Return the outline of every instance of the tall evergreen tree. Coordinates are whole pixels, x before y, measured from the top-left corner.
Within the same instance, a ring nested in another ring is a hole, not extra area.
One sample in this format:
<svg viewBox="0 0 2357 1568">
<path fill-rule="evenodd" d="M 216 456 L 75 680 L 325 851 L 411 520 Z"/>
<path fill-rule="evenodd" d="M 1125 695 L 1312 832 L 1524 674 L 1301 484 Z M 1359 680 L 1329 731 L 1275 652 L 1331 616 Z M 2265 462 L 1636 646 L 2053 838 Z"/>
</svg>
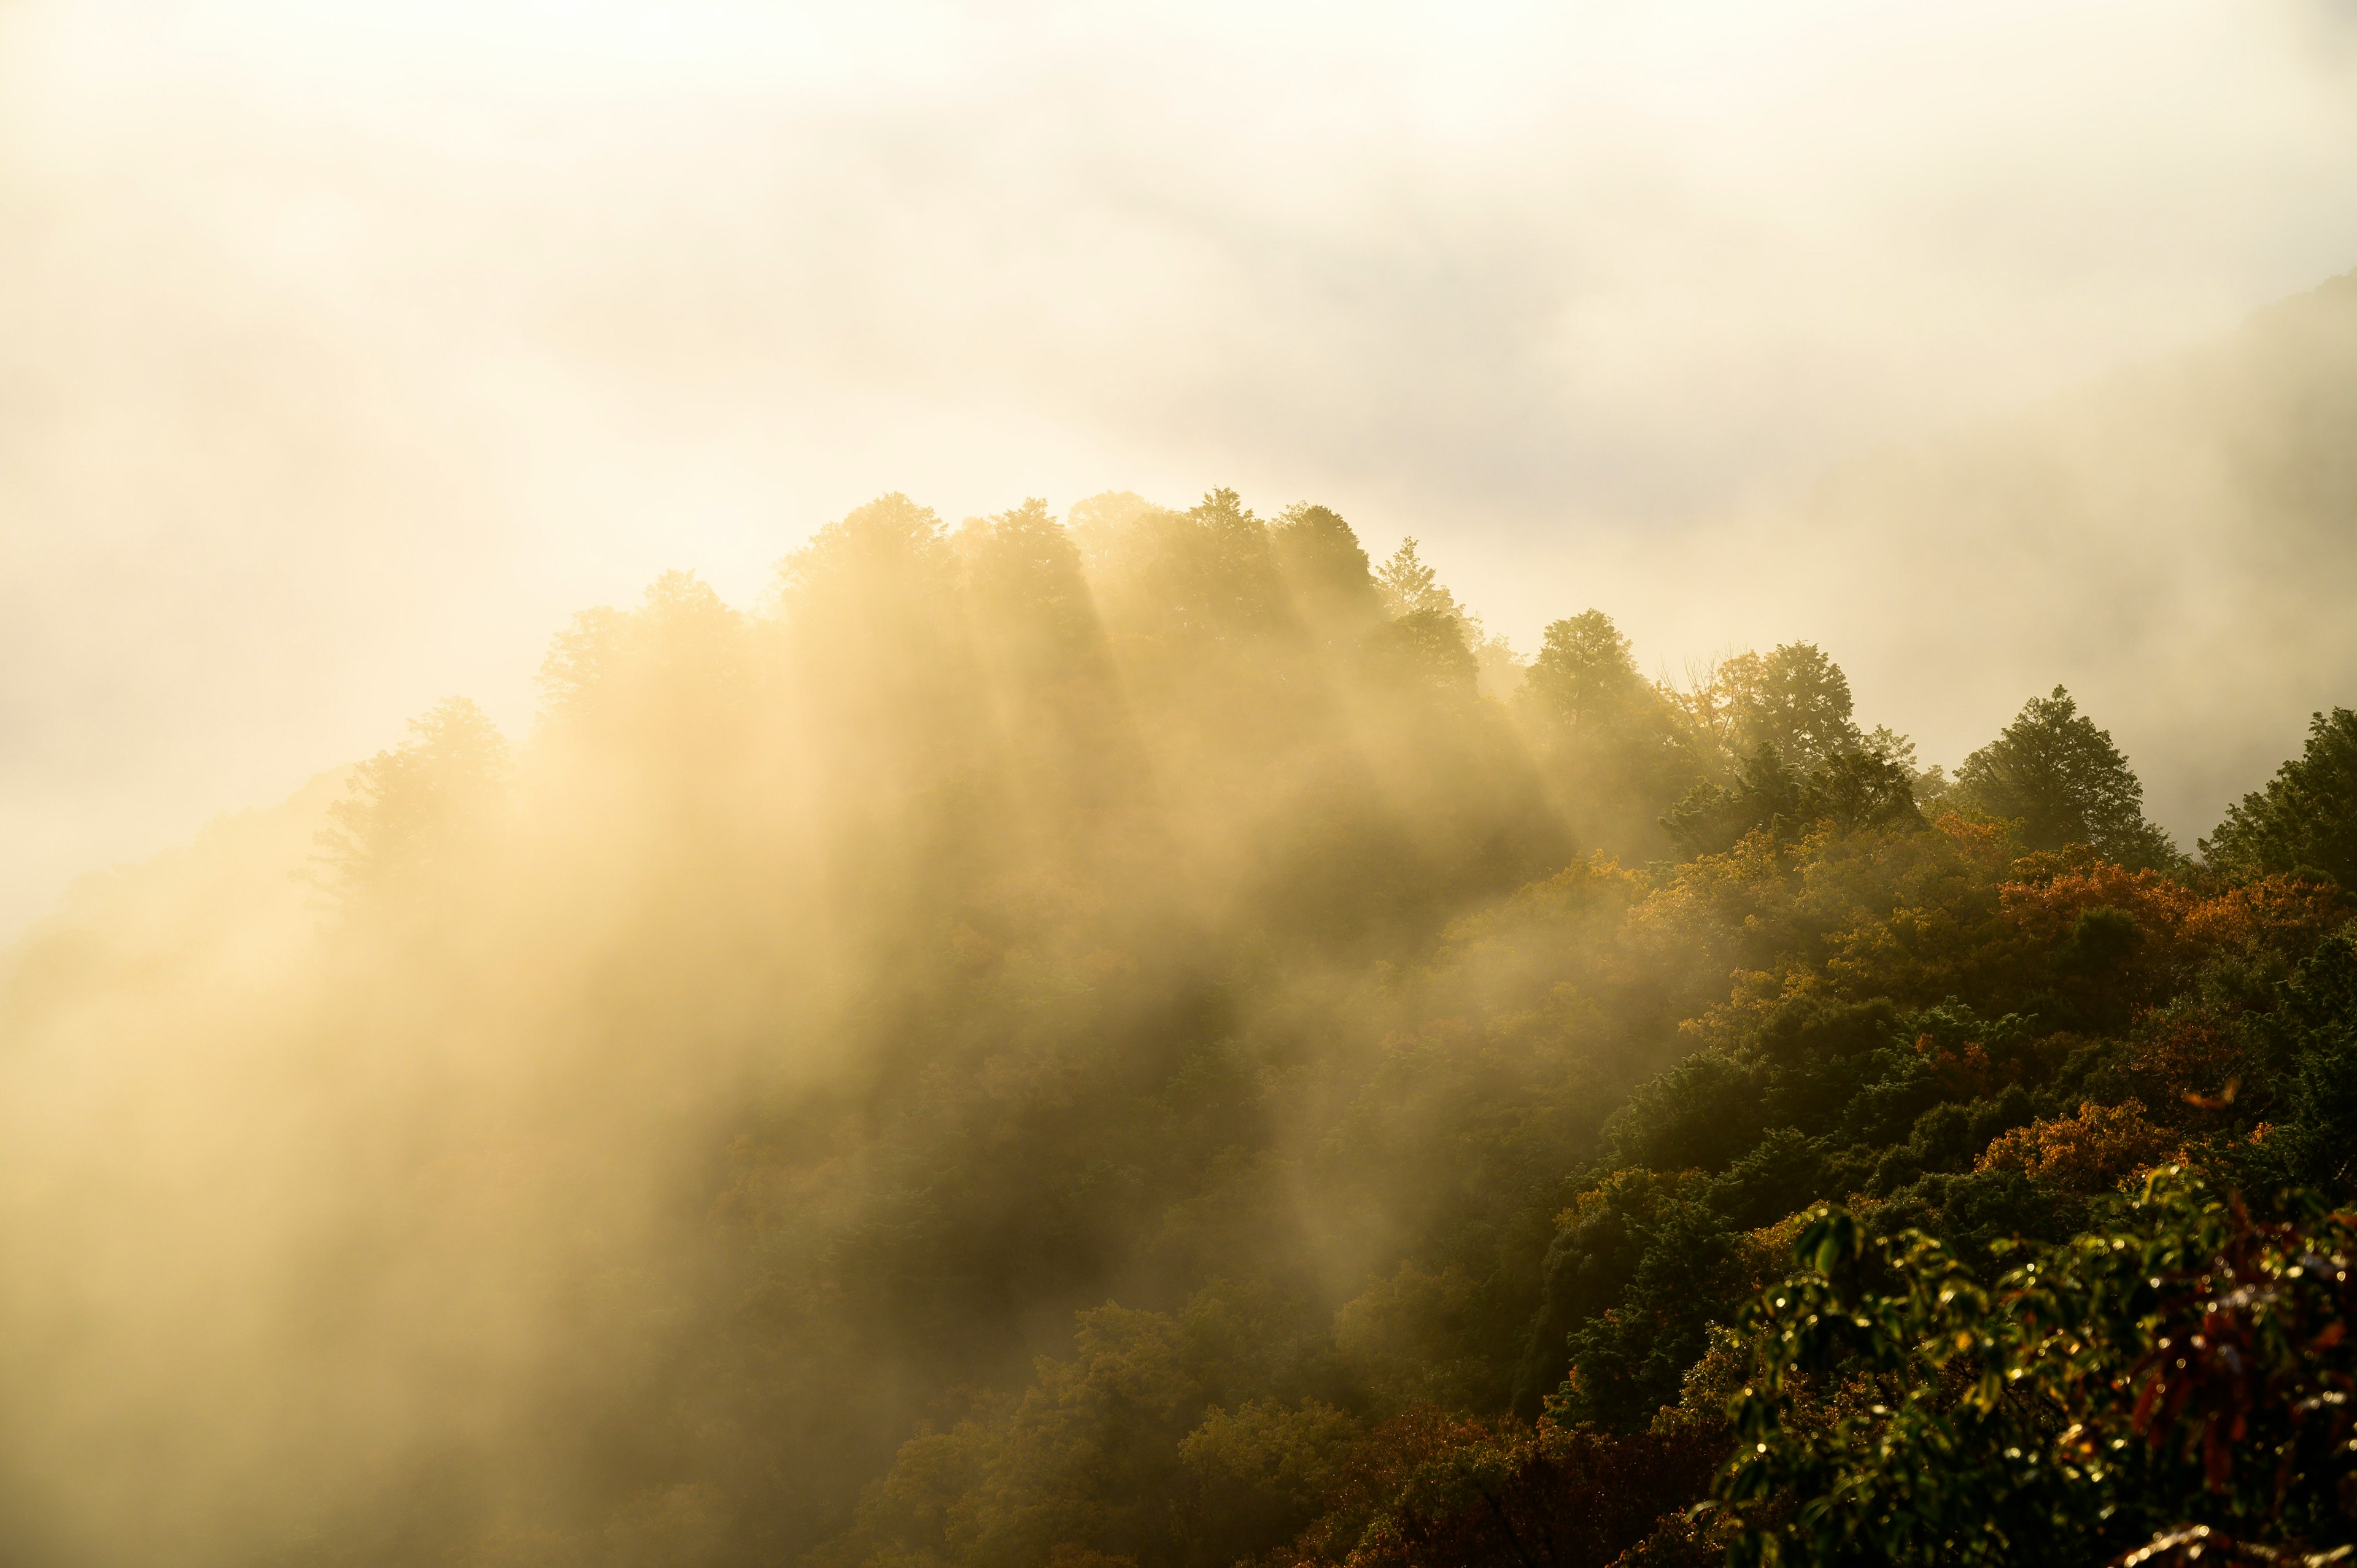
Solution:
<svg viewBox="0 0 2357 1568">
<path fill-rule="evenodd" d="M 1420 611 L 1438 611 L 1461 618 L 1464 613 L 1450 591 L 1438 581 L 1435 569 L 1420 559 L 1418 541 L 1410 536 L 1375 574 L 1375 584 L 1388 613 L 1395 618 Z"/>
<path fill-rule="evenodd" d="M 2142 785 L 2108 734 L 2080 712 L 2064 687 L 2057 685 L 2049 697 L 2031 699 L 1997 739 L 1969 756 L 1957 773 L 1956 789 L 1964 803 L 2021 823 L 2023 840 L 2031 849 L 2051 851 L 2079 842 L 2134 869 L 2172 865 L 2182 858 L 2166 832 L 2144 818 Z"/>
</svg>

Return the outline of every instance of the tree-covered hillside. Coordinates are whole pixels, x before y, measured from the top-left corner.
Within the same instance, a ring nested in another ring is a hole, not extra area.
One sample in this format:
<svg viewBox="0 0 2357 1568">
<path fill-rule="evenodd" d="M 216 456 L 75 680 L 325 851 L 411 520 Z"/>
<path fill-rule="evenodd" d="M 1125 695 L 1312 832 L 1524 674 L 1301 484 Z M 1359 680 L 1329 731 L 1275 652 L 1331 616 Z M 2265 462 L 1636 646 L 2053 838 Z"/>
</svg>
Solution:
<svg viewBox="0 0 2357 1568">
<path fill-rule="evenodd" d="M 1527 660 L 1485 631 L 1409 545 L 1380 567 L 1324 507 L 1257 517 L 1225 489 L 1180 512 L 1122 493 L 945 525 L 899 495 L 858 509 L 790 556 L 753 613 L 677 573 L 555 639 L 532 733 L 510 737 L 457 698 L 354 771 L 303 854 L 270 820 L 233 824 L 168 865 L 92 885 L 0 971 L 0 1214 L 16 1256 L 0 1287 L 0 1531 L 28 1562 L 1188 1568 L 1293 1565 L 2109 1561 L 2161 1536 L 2256 1562 L 2354 1542 L 2340 1278 L 2357 1140 L 2357 940 L 2344 892 L 2357 822 L 2345 710 L 2190 854 L 2149 822 L 2128 759 L 2060 687 L 1946 770 L 1863 714 L 1827 650 L 1797 642 L 1655 681 L 1605 612 L 1569 606 Z M 2252 1348 L 2183 1383 L 2165 1358 L 2186 1322 Z"/>
</svg>

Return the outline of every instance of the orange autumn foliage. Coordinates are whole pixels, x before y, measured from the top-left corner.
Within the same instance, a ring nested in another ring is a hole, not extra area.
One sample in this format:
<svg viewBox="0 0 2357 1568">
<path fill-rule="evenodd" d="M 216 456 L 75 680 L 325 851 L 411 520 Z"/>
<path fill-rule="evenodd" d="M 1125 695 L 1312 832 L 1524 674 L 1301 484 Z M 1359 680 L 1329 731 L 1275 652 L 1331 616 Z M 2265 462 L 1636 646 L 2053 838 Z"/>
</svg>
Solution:
<svg viewBox="0 0 2357 1568">
<path fill-rule="evenodd" d="M 2128 1054 L 2121 1065 L 2128 1081 L 2151 1097 L 2162 1120 L 2177 1124 L 2201 1121 L 2205 1110 L 2222 1110 L 2230 1103 L 2245 1062 L 2246 1047 L 2226 1016 L 2205 1010 L 2173 1010 L 2147 1013 L 2140 1020 Z"/>
<path fill-rule="evenodd" d="M 2186 917 L 2185 930 L 2189 940 L 2209 949 L 2236 948 L 2262 942 L 2303 955 L 2347 915 L 2341 890 L 2329 885 L 2279 874 L 2231 888 L 2197 905 Z"/>
<path fill-rule="evenodd" d="M 2126 1177 L 2161 1163 L 2173 1147 L 2173 1135 L 2147 1119 L 2142 1102 L 2132 1099 L 2114 1107 L 2084 1102 L 2072 1117 L 2040 1121 L 2005 1133 L 1994 1140 L 1976 1162 L 1977 1170 L 2013 1170 L 2073 1191 L 2094 1192 L 2113 1187 Z"/>
<path fill-rule="evenodd" d="M 2346 916 L 2340 890 L 2329 885 L 2277 874 L 2207 897 L 2158 871 L 2131 871 L 2096 857 L 2083 845 L 2057 854 L 2032 854 L 2014 863 L 2012 878 L 1999 889 L 2003 916 L 2024 934 L 2041 940 L 2059 941 L 2083 913 L 2107 908 L 2132 914 L 2144 939 L 2165 961 L 2195 961 L 2213 951 L 2262 941 L 2301 952 Z"/>
<path fill-rule="evenodd" d="M 2158 871 L 2132 871 L 2098 858 L 2082 845 L 2062 853 L 2029 855 L 2015 864 L 2016 878 L 1999 888 L 2000 907 L 2006 919 L 2027 936 L 2046 942 L 2061 942 L 2080 915 L 2102 908 L 2118 909 L 2135 917 L 2144 951 L 2138 955 L 2141 963 L 2180 961 L 2194 955 L 2186 928 L 2201 901 L 2194 890 Z"/>
</svg>

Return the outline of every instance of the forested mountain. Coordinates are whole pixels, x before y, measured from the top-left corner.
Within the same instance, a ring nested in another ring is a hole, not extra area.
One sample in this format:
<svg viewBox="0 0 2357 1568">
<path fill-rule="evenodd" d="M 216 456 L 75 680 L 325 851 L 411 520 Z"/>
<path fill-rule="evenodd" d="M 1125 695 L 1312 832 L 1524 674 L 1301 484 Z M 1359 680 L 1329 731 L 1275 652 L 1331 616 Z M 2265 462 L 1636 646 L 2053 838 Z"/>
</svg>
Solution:
<svg viewBox="0 0 2357 1568">
<path fill-rule="evenodd" d="M 1792 1561 L 2096 1562 L 2196 1525 L 2268 1549 L 2349 1542 L 2337 1221 L 2298 1193 L 2347 1197 L 2357 1143 L 2352 717 L 2338 709 L 2191 854 L 2150 822 L 2129 760 L 2069 693 L 2042 682 L 1951 776 L 1859 714 L 1836 660 L 1805 641 L 1728 658 L 1684 686 L 1649 680 L 1605 612 L 1568 606 L 1527 662 L 1485 634 L 1410 547 L 1374 567 L 1340 516 L 1306 504 L 1264 520 L 1225 489 L 1180 512 L 1122 493 L 948 525 L 896 494 L 821 531 L 750 614 L 679 574 L 556 639 L 532 733 L 511 738 L 457 698 L 340 780 L 324 811 L 235 822 L 168 865 L 92 885 L 10 956 L 1 993 L 0 1535 L 26 1563 L 1221 1566 L 1231 1563 L 1692 1563 L 1783 1548 Z M 2128 1413 L 2213 1253 L 2277 1294 L 2204 1302 L 2210 1326 L 2261 1319 L 2244 1361 Z M 2226 1411 L 2243 1459 L 2206 1457 Z"/>
</svg>

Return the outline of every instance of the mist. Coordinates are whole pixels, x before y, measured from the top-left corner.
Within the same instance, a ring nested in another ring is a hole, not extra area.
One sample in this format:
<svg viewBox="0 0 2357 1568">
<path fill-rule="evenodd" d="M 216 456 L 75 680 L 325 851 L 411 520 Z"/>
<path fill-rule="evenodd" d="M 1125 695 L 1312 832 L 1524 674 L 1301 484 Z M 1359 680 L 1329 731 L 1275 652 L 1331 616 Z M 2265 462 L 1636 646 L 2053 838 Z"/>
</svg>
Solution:
<svg viewBox="0 0 2357 1568">
<path fill-rule="evenodd" d="M 9 925 L 36 917 L 72 875 L 180 841 L 214 813 L 261 804 L 396 736 L 401 717 L 459 690 L 521 721 L 538 647 L 575 610 L 690 567 L 745 604 L 784 549 L 874 494 L 902 489 L 952 518 L 1122 487 L 1172 499 L 1233 483 L 1265 508 L 1315 495 L 1384 549 L 1415 533 L 1467 600 L 1526 650 L 1567 598 L 1609 606 L 1663 670 L 1738 641 L 1824 635 L 1820 598 L 1696 618 L 1663 578 L 1721 518 L 1895 441 L 2006 416 L 2123 365 L 2211 343 L 2258 308 L 2347 270 L 2357 237 L 2343 202 L 2357 144 L 2348 18 L 2329 6 L 1980 7 L 1969 17 L 1831 4 L 1769 23 L 1733 7 L 1472 13 L 1187 10 L 1113 22 L 1065 9 L 870 11 L 857 20 L 768 7 L 490 9 L 32 5 L 0 20 L 0 201 L 7 213 L 5 499 Z M 2017 700 L 1915 689 L 1906 725 L 1979 735 Z M 2082 676 L 2039 661 L 2014 687 Z"/>
<path fill-rule="evenodd" d="M 2332 1144 L 2270 1009 L 2347 944 L 2348 833 L 2332 784 L 2356 684 L 2357 13 L 2328 3 L 1889 6 L 1077 8 L 17 3 L 0 6 L 0 1537 L 23 1562 L 1210 1568 L 1391 1563 L 1430 1477 L 1516 1466 L 1594 1512 L 1553 1442 L 1643 1472 L 1594 1562 L 1702 1563 L 1727 1545 L 1686 1512 L 1724 1454 L 1732 1330 L 1809 1203 L 1843 1200 L 1946 1235 L 2060 1240 L 2164 1152 L 2225 1180 L 2319 1180 L 2296 1151 Z M 2128 1129 L 2085 1176 L 2022 1162 L 2103 1113 Z"/>
</svg>

